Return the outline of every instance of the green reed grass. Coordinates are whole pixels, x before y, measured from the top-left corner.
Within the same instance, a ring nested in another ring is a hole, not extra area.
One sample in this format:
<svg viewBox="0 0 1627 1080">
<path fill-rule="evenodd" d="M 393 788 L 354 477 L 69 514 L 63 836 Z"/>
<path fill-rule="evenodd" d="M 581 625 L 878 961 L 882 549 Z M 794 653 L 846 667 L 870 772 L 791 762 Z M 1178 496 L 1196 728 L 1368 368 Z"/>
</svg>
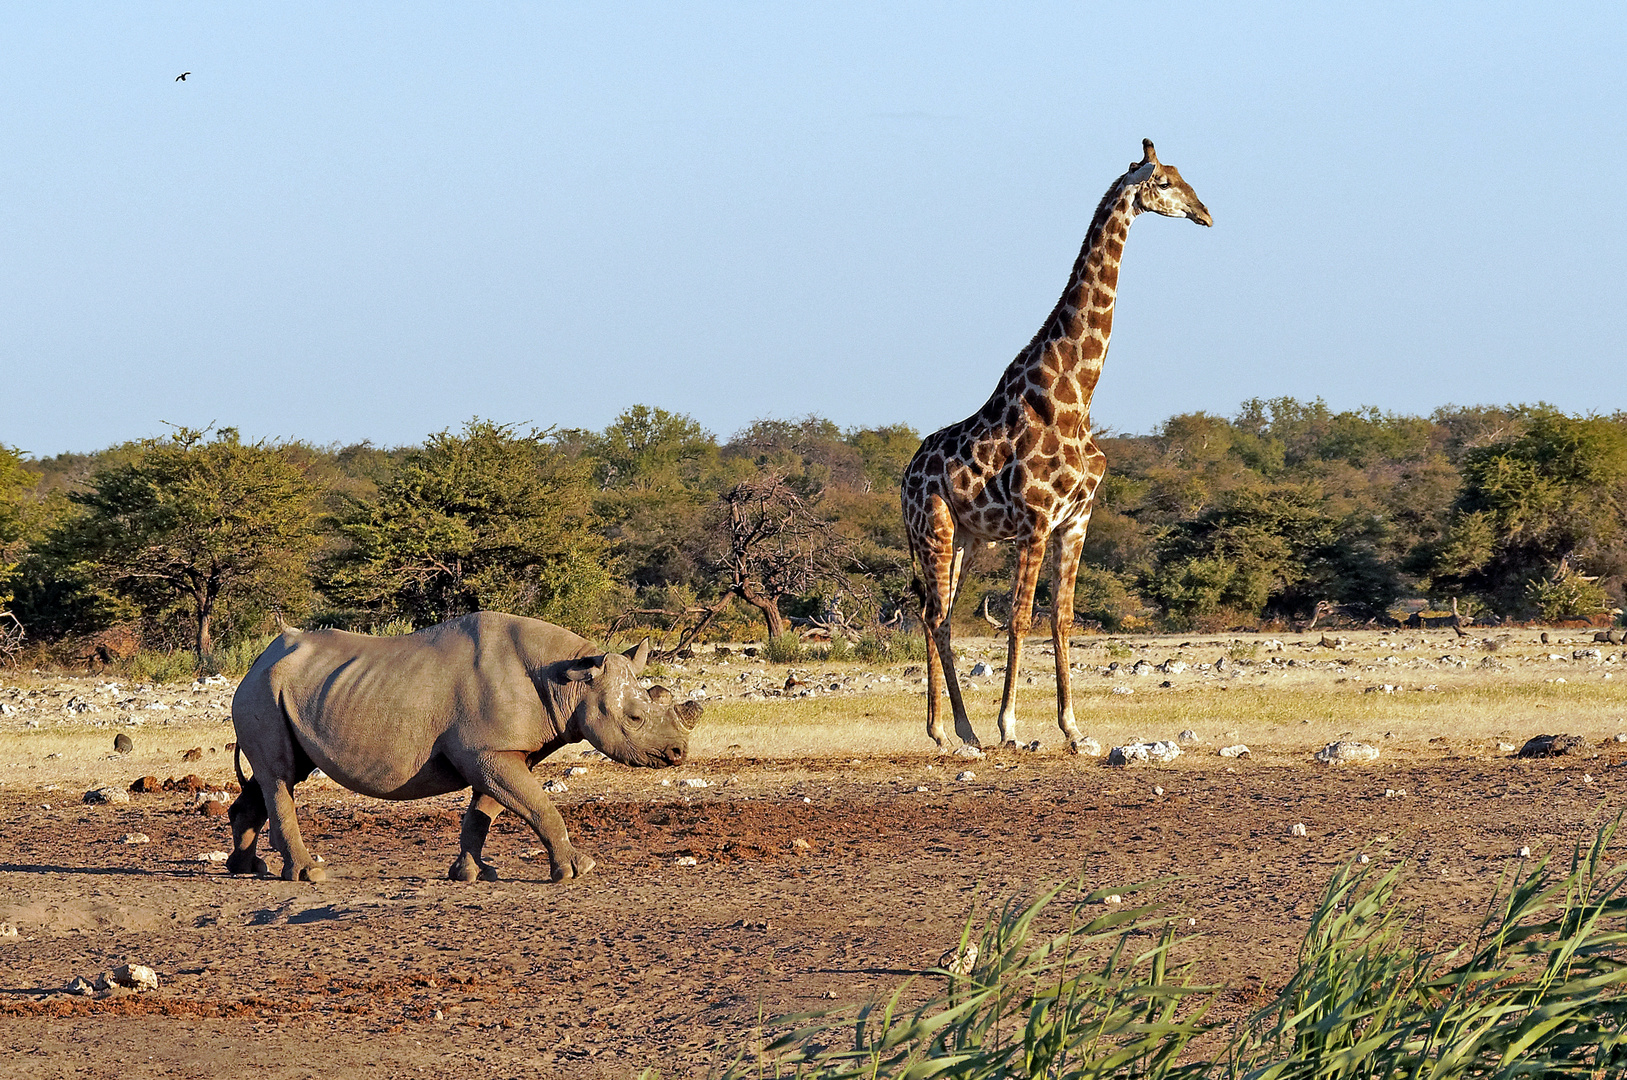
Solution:
<svg viewBox="0 0 1627 1080">
<path fill-rule="evenodd" d="M 1054 888 L 1025 907 L 1008 905 L 973 935 L 971 920 L 950 957 L 970 961 L 921 972 L 883 1001 L 770 1021 L 785 1033 L 735 1063 L 725 1077 L 867 1078 L 894 1080 L 1017 1078 L 1070 1080 L 1516 1080 L 1520 1078 L 1614 1080 L 1627 1074 L 1627 867 L 1605 862 L 1619 819 L 1577 850 L 1561 876 L 1546 861 L 1520 869 L 1497 895 L 1476 940 L 1440 950 L 1417 943 L 1418 916 L 1401 908 L 1395 894 L 1406 864 L 1381 872 L 1352 861 L 1334 875 L 1310 923 L 1293 976 L 1265 1008 L 1237 1025 L 1219 1055 L 1194 1054 L 1194 1039 L 1221 1034 L 1205 1016 L 1219 988 L 1193 986 L 1182 969 L 1171 974 L 1171 952 L 1181 943 L 1153 906 L 1100 909 L 1105 889 L 1074 902 L 1064 933 L 1037 941 L 1033 923 L 1062 890 Z M 944 987 L 912 1010 L 901 1005 L 925 980 Z"/>
</svg>

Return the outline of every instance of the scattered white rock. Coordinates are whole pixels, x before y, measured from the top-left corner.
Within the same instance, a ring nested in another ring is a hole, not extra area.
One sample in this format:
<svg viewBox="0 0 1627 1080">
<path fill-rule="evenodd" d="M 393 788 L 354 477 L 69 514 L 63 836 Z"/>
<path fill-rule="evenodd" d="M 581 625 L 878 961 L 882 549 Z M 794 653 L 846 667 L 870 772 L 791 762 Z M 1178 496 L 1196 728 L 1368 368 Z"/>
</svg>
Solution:
<svg viewBox="0 0 1627 1080">
<path fill-rule="evenodd" d="M 1250 749 L 1244 744 L 1236 744 L 1222 747 L 1218 751 L 1219 756 L 1230 758 L 1239 758 L 1250 757 Z"/>
<path fill-rule="evenodd" d="M 17 937 L 19 932 L 15 926 L 8 922 L 0 923 L 0 937 Z"/>
<path fill-rule="evenodd" d="M 952 750 L 952 756 L 962 758 L 975 760 L 984 758 L 986 756 L 983 750 L 976 746 L 969 744 L 963 744 Z"/>
<path fill-rule="evenodd" d="M 566 776 L 570 777 L 586 775 L 589 770 L 581 766 L 571 766 L 566 771 Z"/>
<path fill-rule="evenodd" d="M 86 791 L 83 796 L 83 801 L 88 804 L 126 804 L 131 802 L 130 794 L 121 787 L 113 786 L 105 786 Z"/>
<path fill-rule="evenodd" d="M 115 985 L 140 991 L 155 990 L 159 988 L 159 978 L 152 968 L 137 964 L 126 964 L 98 976 L 97 989 L 105 990 Z"/>
<path fill-rule="evenodd" d="M 991 669 L 987 663 L 980 661 L 973 665 L 969 672 L 969 676 L 974 678 L 981 677 L 985 677 L 991 674 Z"/>
<path fill-rule="evenodd" d="M 1104 898 L 1104 903 L 1111 905 L 1118 905 L 1122 903 L 1122 896 L 1119 894 L 1110 894 Z"/>
<path fill-rule="evenodd" d="M 681 856 L 675 859 L 675 865 L 683 867 L 699 865 L 696 857 L 692 856 Z"/>
<path fill-rule="evenodd" d="M 1385 798 L 1393 798 L 1404 797 L 1408 794 L 1405 789 L 1393 789 L 1387 788 L 1385 791 Z"/>
<path fill-rule="evenodd" d="M 1133 689 L 1125 686 L 1114 686 L 1110 692 L 1116 695 L 1130 695 L 1134 693 Z"/>
<path fill-rule="evenodd" d="M 979 948 L 975 942 L 968 942 L 963 949 L 952 950 L 940 958 L 940 965 L 948 974 L 961 976 L 968 975 L 973 971 L 979 956 Z"/>
<path fill-rule="evenodd" d="M 1357 741 L 1341 740 L 1329 744 L 1322 750 L 1313 754 L 1315 760 L 1330 764 L 1342 764 L 1375 760 L 1380 755 L 1377 748 Z"/>
<path fill-rule="evenodd" d="M 1518 749 L 1514 744 L 1503 741 L 1499 741 L 1497 747 L 1500 752 L 1514 752 Z"/>
<path fill-rule="evenodd" d="M 151 842 L 149 835 L 142 833 L 131 833 L 126 835 L 122 838 L 121 843 L 128 845 L 146 844 Z"/>
<path fill-rule="evenodd" d="M 1179 733 L 1177 737 L 1177 742 L 1183 745 L 1194 743 L 1198 740 L 1198 734 L 1190 728 Z"/>
<path fill-rule="evenodd" d="M 1529 858 L 1531 855 L 1531 849 L 1527 846 L 1522 846 L 1518 852 L 1518 857 L 1523 858 Z"/>
<path fill-rule="evenodd" d="M 1301 823 L 1296 823 L 1290 828 L 1291 835 L 1298 837 L 1303 837 L 1308 835 L 1308 831 L 1305 825 Z"/>
<path fill-rule="evenodd" d="M 969 770 L 958 772 L 955 778 L 957 781 L 964 782 L 972 781 L 976 779 L 976 773 Z"/>
<path fill-rule="evenodd" d="M 546 850 L 542 848 L 531 848 L 519 853 L 518 857 L 523 860 L 530 861 L 546 856 Z"/>
<path fill-rule="evenodd" d="M 685 788 L 696 789 L 703 789 L 710 786 L 710 782 L 703 778 L 686 778 L 679 781 L 678 786 Z"/>
<path fill-rule="evenodd" d="M 1280 640 L 1274 639 L 1270 639 L 1263 643 L 1264 650 L 1269 653 L 1282 652 L 1284 648 L 1283 644 Z"/>
<path fill-rule="evenodd" d="M 1107 761 L 1110 765 L 1123 766 L 1138 762 L 1168 762 L 1181 755 L 1182 751 L 1176 743 L 1168 741 L 1153 741 L 1113 747 L 1109 752 Z"/>
<path fill-rule="evenodd" d="M 211 851 L 207 852 L 201 852 L 194 856 L 194 861 L 206 863 L 214 863 L 225 862 L 229 857 L 228 853 L 223 851 Z"/>
<path fill-rule="evenodd" d="M 1365 865 L 1369 863 L 1370 859 L 1368 855 L 1364 853 L 1358 855 L 1357 860 L 1359 864 Z"/>
<path fill-rule="evenodd" d="M 919 785 L 914 788 L 915 793 L 926 793 L 930 792 L 930 788 L 923 785 Z"/>
<path fill-rule="evenodd" d="M 1152 789 L 1155 796 L 1163 796 L 1165 792 L 1161 786 L 1156 786 Z"/>
<path fill-rule="evenodd" d="M 1142 659 L 1136 662 L 1130 669 L 1130 674 L 1133 676 L 1142 677 L 1151 675 L 1156 669 L 1149 661 Z"/>
<path fill-rule="evenodd" d="M 541 785 L 542 789 L 546 792 L 557 794 L 567 793 L 570 790 L 567 784 L 560 780 L 556 779 L 551 779 L 546 781 Z"/>
<path fill-rule="evenodd" d="M 81 976 L 76 976 L 63 987 L 63 992 L 79 996 L 91 996 L 95 991 L 95 987 L 88 981 Z"/>
<path fill-rule="evenodd" d="M 1184 662 L 1177 659 L 1169 659 L 1159 666 L 1160 670 L 1167 674 L 1175 675 L 1180 674 L 1188 669 L 1188 665 Z"/>
</svg>

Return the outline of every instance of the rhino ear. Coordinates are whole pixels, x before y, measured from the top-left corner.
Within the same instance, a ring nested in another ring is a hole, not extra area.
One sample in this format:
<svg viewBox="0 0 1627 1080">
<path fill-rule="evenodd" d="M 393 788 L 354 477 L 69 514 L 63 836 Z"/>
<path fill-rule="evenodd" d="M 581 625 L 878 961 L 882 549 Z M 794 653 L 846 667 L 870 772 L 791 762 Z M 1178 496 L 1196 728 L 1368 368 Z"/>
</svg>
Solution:
<svg viewBox="0 0 1627 1080">
<path fill-rule="evenodd" d="M 656 685 L 649 688 L 647 695 L 652 703 L 668 703 L 672 701 L 673 697 L 670 691 L 664 686 Z"/>
<path fill-rule="evenodd" d="M 650 639 L 646 637 L 639 645 L 632 649 L 627 650 L 623 655 L 631 661 L 634 675 L 641 673 L 647 663 L 651 648 Z"/>
<path fill-rule="evenodd" d="M 560 673 L 561 680 L 567 682 L 590 681 L 603 672 L 605 656 L 595 656 L 575 659 L 569 662 Z"/>
<path fill-rule="evenodd" d="M 701 717 L 704 707 L 697 701 L 684 701 L 675 706 L 675 712 L 681 725 L 686 729 L 692 729 Z"/>
</svg>

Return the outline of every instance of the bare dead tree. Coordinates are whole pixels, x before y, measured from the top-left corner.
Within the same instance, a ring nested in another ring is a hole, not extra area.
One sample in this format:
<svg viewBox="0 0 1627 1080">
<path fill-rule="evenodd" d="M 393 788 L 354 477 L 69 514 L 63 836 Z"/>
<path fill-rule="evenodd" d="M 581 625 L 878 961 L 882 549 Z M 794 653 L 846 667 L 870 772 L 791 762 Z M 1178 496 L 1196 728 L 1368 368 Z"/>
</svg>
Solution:
<svg viewBox="0 0 1627 1080">
<path fill-rule="evenodd" d="M 9 611 L 0 611 L 0 664 L 9 665 L 13 663 L 22 649 L 26 635 L 24 627 L 14 614 Z"/>
<path fill-rule="evenodd" d="M 780 475 L 767 473 L 742 482 L 719 497 L 705 529 L 706 545 L 696 561 L 720 586 L 719 599 L 681 636 L 677 650 L 693 641 L 734 596 L 762 612 L 770 638 L 786 632 L 786 619 L 779 610 L 780 600 L 825 587 L 842 594 L 854 592 L 846 571 L 858 568 L 850 542 Z M 827 618 L 819 623 L 825 628 L 833 621 Z"/>
</svg>

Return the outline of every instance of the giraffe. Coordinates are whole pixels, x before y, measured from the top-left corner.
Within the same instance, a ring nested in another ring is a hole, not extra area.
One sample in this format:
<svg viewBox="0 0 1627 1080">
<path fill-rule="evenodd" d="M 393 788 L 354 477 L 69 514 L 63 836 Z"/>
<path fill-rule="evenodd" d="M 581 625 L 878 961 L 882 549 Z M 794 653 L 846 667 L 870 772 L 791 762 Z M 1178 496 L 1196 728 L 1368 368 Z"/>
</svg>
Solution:
<svg viewBox="0 0 1627 1080">
<path fill-rule="evenodd" d="M 1055 542 L 1057 569 L 1052 624 L 1058 694 L 1058 722 L 1072 752 L 1077 752 L 1082 738 L 1073 715 L 1068 645 L 1078 564 L 1095 494 L 1105 471 L 1105 458 L 1089 431 L 1089 406 L 1109 344 L 1120 261 L 1131 221 L 1144 210 L 1212 225 L 1210 213 L 1174 167 L 1160 163 L 1151 140 L 1143 140 L 1143 157 L 1111 185 L 1098 206 L 1062 296 L 1031 342 L 1014 359 L 980 411 L 927 437 L 905 470 L 900 497 L 922 608 L 928 658 L 927 732 L 942 748 L 948 745 L 939 706 L 940 667 L 952 708 L 956 735 L 965 743 L 977 745 L 954 669 L 950 617 L 968 543 L 1010 540 L 1017 545 L 1006 669 L 998 723 L 1001 742 L 1016 744 L 1015 686 L 1039 574 L 1048 543 Z"/>
</svg>

